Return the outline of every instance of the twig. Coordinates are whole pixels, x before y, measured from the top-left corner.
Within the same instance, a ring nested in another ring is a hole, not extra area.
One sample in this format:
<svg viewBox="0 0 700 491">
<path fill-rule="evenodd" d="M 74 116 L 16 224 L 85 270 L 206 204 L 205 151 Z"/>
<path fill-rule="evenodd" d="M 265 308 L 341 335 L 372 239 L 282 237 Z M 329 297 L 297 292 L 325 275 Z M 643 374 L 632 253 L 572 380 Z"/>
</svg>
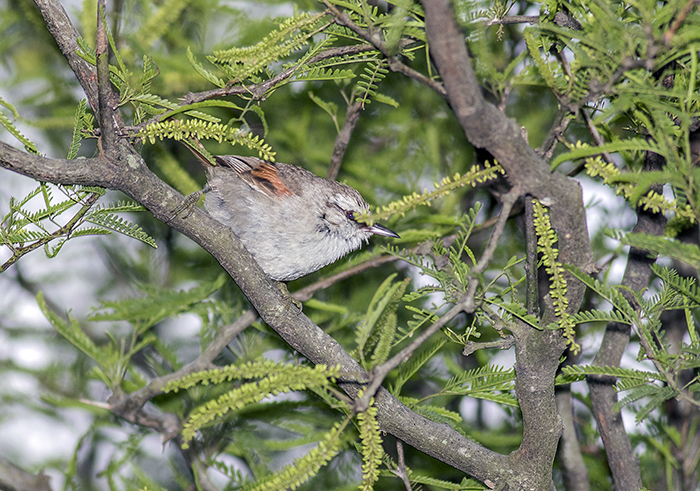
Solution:
<svg viewBox="0 0 700 491">
<path fill-rule="evenodd" d="M 24 255 L 39 248 L 60 237 L 69 237 L 75 227 L 82 223 L 81 220 L 98 200 L 101 196 L 96 193 L 91 193 L 84 201 L 83 206 L 70 221 L 60 228 L 49 235 L 29 244 L 29 245 L 17 248 L 11 247 L 13 254 L 7 261 L 0 266 L 0 273 L 4 272 L 8 268 L 19 260 Z"/>
<path fill-rule="evenodd" d="M 476 265 L 471 270 L 469 274 L 468 287 L 465 300 L 466 304 L 465 312 L 473 312 L 476 308 L 474 301 L 476 290 L 478 286 L 478 280 L 476 276 L 480 275 L 485 269 L 491 260 L 496 250 L 499 238 L 503 232 L 506 223 L 510 216 L 511 210 L 521 195 L 520 187 L 514 187 L 503 197 L 502 208 L 493 230 L 486 248 Z"/>
<path fill-rule="evenodd" d="M 534 151 L 544 159 L 544 160 L 549 161 L 552 157 L 559 139 L 566 129 L 571 121 L 571 112 L 566 108 L 562 106 L 559 110 L 555 117 L 551 128 L 540 147 Z"/>
<path fill-rule="evenodd" d="M 384 363 L 373 368 L 370 374 L 370 381 L 361 398 L 356 399 L 354 408 L 358 413 L 366 410 L 370 401 L 387 375 L 400 364 L 409 359 L 418 347 L 462 311 L 473 312 L 476 308 L 475 298 L 478 281 L 474 276 L 481 274 L 485 269 L 495 253 L 498 241 L 503 232 L 511 210 L 520 195 L 520 187 L 514 187 L 504 196 L 502 209 L 491 235 L 487 247 L 478 262 L 470 271 L 467 292 L 464 299 L 456 304 L 446 314 L 415 338 L 408 346 Z"/>
<path fill-rule="evenodd" d="M 686 18 L 693 6 L 698 3 L 698 0 L 689 0 L 682 10 L 677 16 L 671 26 L 664 32 L 663 38 L 665 46 L 670 46 L 672 39 L 682 23 Z"/>
<path fill-rule="evenodd" d="M 346 150 L 355 127 L 360 117 L 363 106 L 362 102 L 359 98 L 353 104 L 348 107 L 343 126 L 336 139 L 332 156 L 327 173 L 326 179 L 331 180 L 335 180 L 337 176 Z"/>
<path fill-rule="evenodd" d="M 580 110 L 586 123 L 586 125 L 594 140 L 598 146 L 604 146 L 605 142 L 598 132 L 597 129 L 593 123 L 591 118 L 589 114 L 586 110 Z M 601 153 L 607 162 L 614 164 L 612 157 L 608 152 L 603 152 Z"/>
<path fill-rule="evenodd" d="M 396 443 L 397 449 L 398 460 L 398 464 L 397 468 L 394 472 L 394 474 L 401 478 L 405 486 L 407 491 L 411 491 L 411 485 L 410 481 L 408 477 L 407 469 L 405 463 L 405 459 L 402 441 L 397 439 Z"/>
<path fill-rule="evenodd" d="M 469 341 L 465 346 L 462 351 L 462 356 L 469 356 L 477 350 L 482 349 L 498 348 L 502 350 L 511 348 L 515 343 L 515 338 L 511 335 L 504 338 L 496 340 L 489 342 L 479 342 Z"/>
<path fill-rule="evenodd" d="M 111 409 L 113 413 L 130 421 L 140 424 L 144 424 L 144 419 L 143 405 L 151 398 L 162 393 L 162 390 L 168 382 L 178 379 L 190 374 L 210 368 L 213 361 L 227 345 L 257 318 L 257 313 L 251 309 L 242 314 L 235 322 L 223 328 L 200 356 L 188 365 L 173 373 L 153 379 L 144 387 L 126 396 L 124 394 L 115 392 L 108 401 L 111 405 Z M 164 439 L 169 439 L 175 436 L 179 428 L 171 428 L 170 423 L 166 429 L 162 426 L 156 428 L 163 433 Z M 154 425 L 145 424 L 150 427 Z"/>
<path fill-rule="evenodd" d="M 382 255 L 364 262 L 332 276 L 322 279 L 291 294 L 294 299 L 303 302 L 309 300 L 315 292 L 329 287 L 336 283 L 353 276 L 368 269 L 380 266 L 386 263 L 401 259 L 390 255 Z"/>
<path fill-rule="evenodd" d="M 500 18 L 496 18 L 486 21 L 485 25 L 489 27 L 495 25 L 506 25 L 513 24 L 528 23 L 532 25 L 539 23 L 539 16 L 533 16 L 515 15 L 513 16 L 508 16 Z"/>
<path fill-rule="evenodd" d="M 520 188 L 516 186 L 511 189 L 508 193 L 504 195 L 501 212 L 497 220 L 486 248 L 476 265 L 470 270 L 470 275 L 474 276 L 483 273 L 493 257 L 497 247 L 498 241 L 504 230 L 506 222 L 510 217 L 510 213 L 513 207 L 522 194 Z"/>
<path fill-rule="evenodd" d="M 442 83 L 436 81 L 409 67 L 400 61 L 395 57 L 391 57 L 388 61 L 390 69 L 395 72 L 411 78 L 427 86 L 444 98 L 447 98 L 447 92 Z"/>
<path fill-rule="evenodd" d="M 453 306 L 448 312 L 430 326 L 413 340 L 410 344 L 384 363 L 373 368 L 370 374 L 370 380 L 362 396 L 355 400 L 354 408 L 355 412 L 362 412 L 366 410 L 369 405 L 369 401 L 374 395 L 387 375 L 400 364 L 408 360 L 412 355 L 416 349 L 435 333 L 466 308 L 466 302 L 462 301 Z"/>
<path fill-rule="evenodd" d="M 387 58 L 390 69 L 395 72 L 400 73 L 430 87 L 443 97 L 447 98 L 447 92 L 442 84 L 431 79 L 404 64 L 394 55 L 389 50 L 377 32 L 370 32 L 355 24 L 347 13 L 339 11 L 336 7 L 326 0 L 322 0 L 327 9 L 332 13 L 335 18 L 337 23 L 346 27 L 370 43 Z"/>
</svg>

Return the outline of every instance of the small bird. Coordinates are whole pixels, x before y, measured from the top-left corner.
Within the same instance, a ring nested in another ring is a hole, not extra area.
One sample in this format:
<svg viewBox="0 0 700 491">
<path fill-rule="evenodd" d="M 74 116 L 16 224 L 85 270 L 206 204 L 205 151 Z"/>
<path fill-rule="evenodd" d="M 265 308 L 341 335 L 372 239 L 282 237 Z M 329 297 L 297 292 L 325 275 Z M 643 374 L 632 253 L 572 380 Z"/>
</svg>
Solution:
<svg viewBox="0 0 700 491">
<path fill-rule="evenodd" d="M 314 272 L 357 249 L 374 234 L 390 237 L 399 238 L 398 234 L 379 224 L 369 225 L 355 221 L 358 215 L 369 211 L 369 206 L 358 191 L 342 183 L 321 178 L 302 168 L 288 164 L 267 162 L 257 157 L 214 156 L 216 167 L 204 159 L 208 182 L 202 192 L 206 193 L 205 207 L 213 218 L 230 227 L 266 273 L 273 279 L 279 281 L 290 281 Z"/>
</svg>

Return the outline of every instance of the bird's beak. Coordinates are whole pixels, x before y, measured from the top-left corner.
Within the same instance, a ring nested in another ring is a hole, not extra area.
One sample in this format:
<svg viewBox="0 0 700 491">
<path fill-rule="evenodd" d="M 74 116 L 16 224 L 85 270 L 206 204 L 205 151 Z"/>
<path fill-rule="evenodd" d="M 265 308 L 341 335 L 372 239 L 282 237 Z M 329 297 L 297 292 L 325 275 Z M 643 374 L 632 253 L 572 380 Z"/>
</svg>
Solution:
<svg viewBox="0 0 700 491">
<path fill-rule="evenodd" d="M 379 235 L 396 238 L 401 238 L 398 234 L 386 227 L 380 224 L 376 223 L 371 226 L 364 227 L 365 230 L 374 234 Z"/>
</svg>

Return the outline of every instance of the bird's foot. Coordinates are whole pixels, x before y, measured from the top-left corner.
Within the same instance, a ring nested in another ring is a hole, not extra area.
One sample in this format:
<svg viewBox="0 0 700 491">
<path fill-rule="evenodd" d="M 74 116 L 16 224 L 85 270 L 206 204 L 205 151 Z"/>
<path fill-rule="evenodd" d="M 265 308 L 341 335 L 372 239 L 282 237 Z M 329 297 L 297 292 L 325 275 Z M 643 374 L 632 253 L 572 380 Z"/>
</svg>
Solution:
<svg viewBox="0 0 700 491">
<path fill-rule="evenodd" d="M 187 196 L 181 205 L 180 205 L 173 211 L 171 216 L 167 221 L 168 223 L 174 219 L 182 213 L 185 212 L 184 216 L 181 218 L 185 219 L 189 217 L 193 212 L 194 208 L 201 197 L 203 195 L 210 190 L 208 183 L 202 190 L 194 192 Z"/>
<path fill-rule="evenodd" d="M 301 302 L 293 298 L 290 293 L 286 284 L 282 282 L 276 281 L 278 287 L 282 293 L 285 298 L 286 303 L 279 315 L 281 315 L 285 312 L 290 308 L 293 303 L 298 310 L 299 315 L 302 311 L 303 306 Z"/>
</svg>

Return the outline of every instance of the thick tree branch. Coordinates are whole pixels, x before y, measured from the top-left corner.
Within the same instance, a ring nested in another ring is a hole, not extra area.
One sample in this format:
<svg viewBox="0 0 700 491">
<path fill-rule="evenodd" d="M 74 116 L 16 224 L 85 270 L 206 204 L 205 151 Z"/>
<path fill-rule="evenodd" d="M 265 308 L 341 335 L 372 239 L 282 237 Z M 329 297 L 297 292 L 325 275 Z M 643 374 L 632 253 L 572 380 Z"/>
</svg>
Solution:
<svg viewBox="0 0 700 491">
<path fill-rule="evenodd" d="M 30 155 L 3 142 L 0 142 L 0 166 L 7 169 L 40 181 L 49 182 L 57 184 L 67 184 L 90 185 L 102 187 L 107 187 L 114 175 L 109 162 L 101 158 L 94 158 L 70 160 L 52 159 L 37 155 Z M 103 172 L 96 172 L 100 167 Z"/>
<path fill-rule="evenodd" d="M 615 484 L 615 488 L 621 491 L 629 491 L 641 489 L 642 485 L 639 463 L 634 453 L 623 423 L 620 411 L 613 408 L 618 399 L 614 384 L 617 380 L 612 377 L 600 377 L 590 376 L 586 378 L 590 389 L 593 412 L 597 422 L 598 429 L 604 444 L 608 461 Z M 599 350 L 593 363 L 597 366 L 619 366 L 623 354 L 629 343 L 631 326 L 614 322 L 608 324 Z M 633 291 L 639 291 L 647 287 L 652 274 L 650 266 L 655 260 L 650 257 L 649 252 L 631 248 L 626 269 L 621 282 L 622 286 Z M 663 214 L 656 214 L 640 207 L 637 211 L 638 219 L 633 231 L 660 236 L 664 235 L 666 220 Z M 645 156 L 644 171 L 661 170 L 666 162 L 661 156 L 648 152 Z M 658 193 L 663 192 L 658 184 L 650 188 Z M 626 295 L 629 301 L 632 296 Z"/>
</svg>

